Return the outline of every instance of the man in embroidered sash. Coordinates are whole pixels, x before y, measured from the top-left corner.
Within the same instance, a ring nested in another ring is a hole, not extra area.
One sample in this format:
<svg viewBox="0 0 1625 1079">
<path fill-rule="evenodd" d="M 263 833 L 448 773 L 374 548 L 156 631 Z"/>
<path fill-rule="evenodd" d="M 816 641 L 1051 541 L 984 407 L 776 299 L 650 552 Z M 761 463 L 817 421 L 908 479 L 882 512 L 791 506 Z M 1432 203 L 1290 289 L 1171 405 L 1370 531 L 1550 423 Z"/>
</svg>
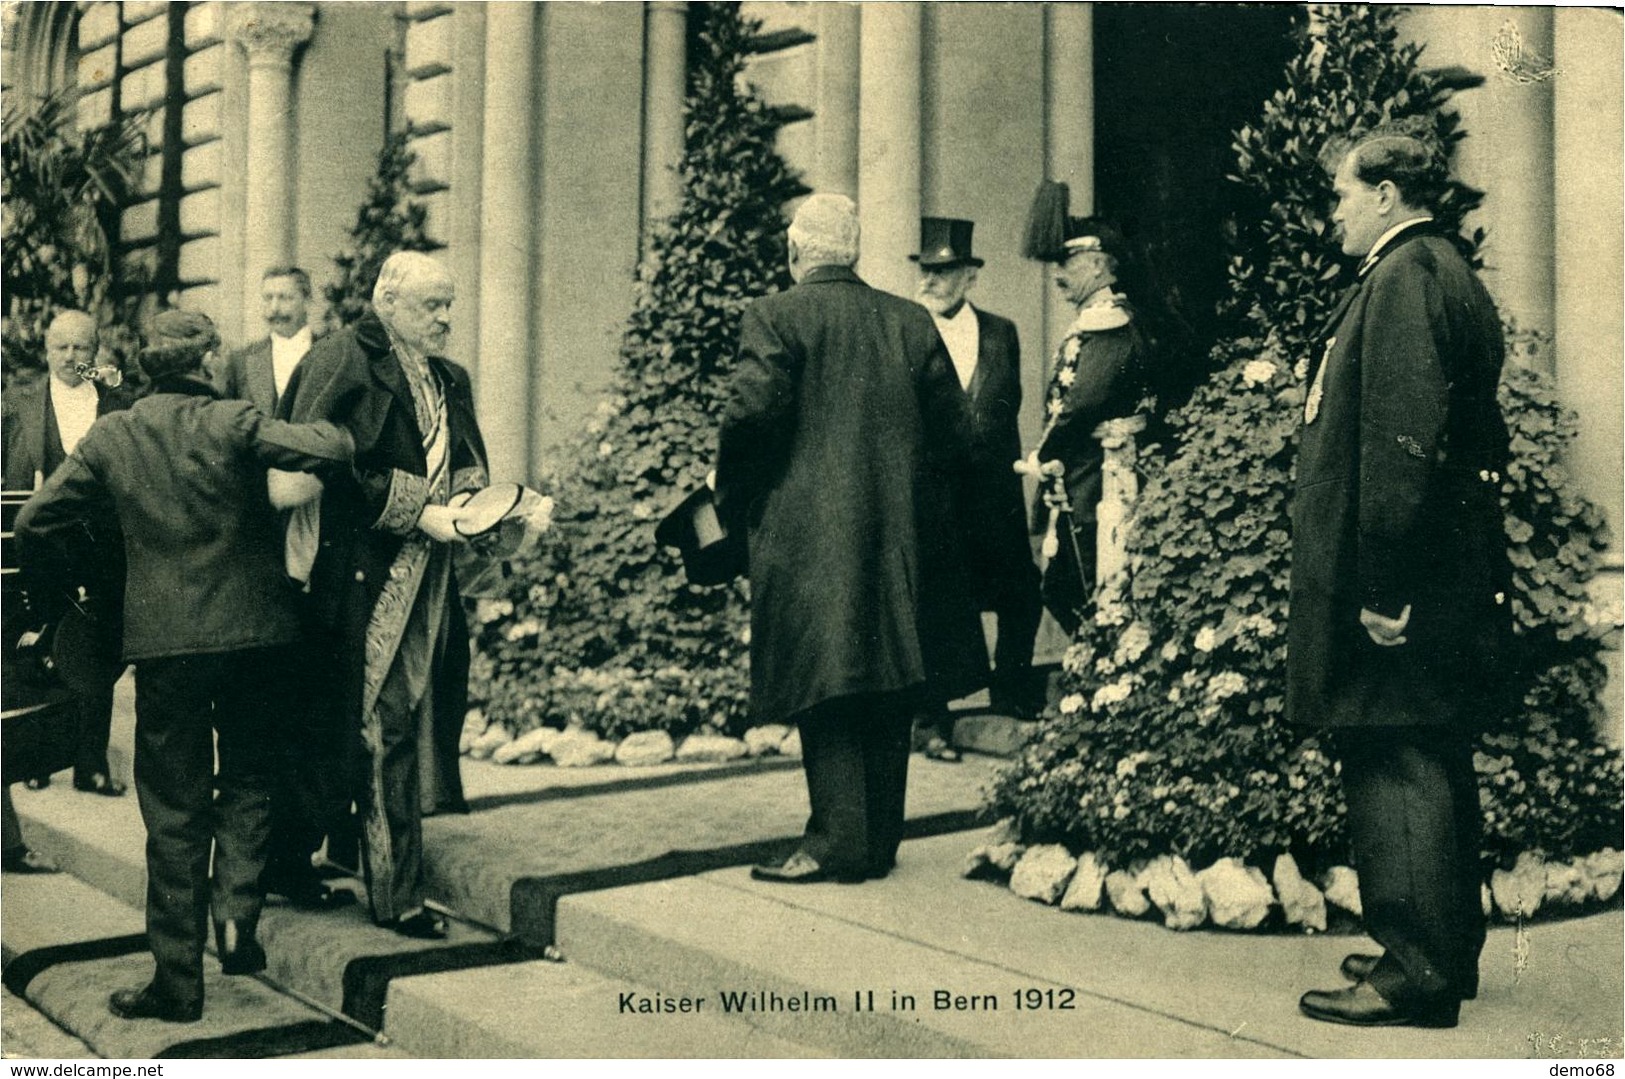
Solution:
<svg viewBox="0 0 1625 1079">
<path fill-rule="evenodd" d="M 450 549 L 462 511 L 448 504 L 455 495 L 487 486 L 486 458 L 466 370 L 444 357 L 454 285 L 441 264 L 421 253 L 398 252 L 385 261 L 373 292 L 373 312 L 317 343 L 288 386 L 292 419 L 329 419 L 352 431 L 357 447 L 354 477 L 328 486 L 321 497 L 319 539 L 309 571 L 312 600 L 339 659 L 339 692 L 358 760 L 352 778 L 361 810 L 368 892 L 375 921 L 409 937 L 438 938 L 446 934 L 444 921 L 425 907 L 421 816 L 436 811 L 466 811 L 458 769 L 457 739 L 466 707 L 468 640 Z M 290 547 L 290 567 L 298 571 L 299 554 Z"/>
</svg>

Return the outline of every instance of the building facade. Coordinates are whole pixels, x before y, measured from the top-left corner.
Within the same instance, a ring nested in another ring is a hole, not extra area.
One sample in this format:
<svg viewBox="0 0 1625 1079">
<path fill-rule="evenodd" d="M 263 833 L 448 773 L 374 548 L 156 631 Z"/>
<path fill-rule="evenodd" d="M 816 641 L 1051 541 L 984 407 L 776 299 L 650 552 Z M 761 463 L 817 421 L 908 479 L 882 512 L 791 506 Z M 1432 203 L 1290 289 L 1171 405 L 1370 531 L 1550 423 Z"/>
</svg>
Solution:
<svg viewBox="0 0 1625 1079">
<path fill-rule="evenodd" d="M 417 160 L 412 182 L 459 286 L 453 355 L 471 368 L 497 474 L 535 475 L 547 452 L 579 427 L 610 380 L 644 236 L 678 200 L 689 5 L 671 0 L 613 4 L 493 2 L 115 2 L 7 4 L 3 58 L 9 96 L 76 83 L 82 125 L 143 111 L 153 146 L 142 199 L 125 210 L 119 242 L 127 257 L 149 258 L 161 287 L 216 318 L 229 345 L 260 335 L 256 284 L 264 266 L 293 261 L 328 280 L 388 130 L 407 128 Z M 875 285 L 908 294 L 920 215 L 973 218 L 983 269 L 976 302 L 1016 320 L 1024 346 L 1027 429 L 1036 433 L 1046 356 L 1068 318 L 1041 268 L 1017 255 L 1029 195 L 1044 176 L 1069 182 L 1076 205 L 1135 222 L 1198 310 L 1220 288 L 1228 132 L 1255 115 L 1285 57 L 1293 8 L 1100 3 L 898 3 L 745 3 L 765 29 L 748 76 L 787 117 L 780 149 L 811 187 L 855 196 L 863 219 L 862 274 Z M 1543 344 L 1523 361 L 1549 369 L 1583 422 L 1572 471 L 1617 531 L 1625 520 L 1622 407 L 1622 22 L 1617 9 L 1444 6 L 1411 8 L 1401 23 L 1430 66 L 1467 68 L 1485 81 L 1455 99 L 1469 136 L 1457 156 L 1463 179 L 1488 193 L 1472 223 L 1487 230 L 1485 281 L 1521 333 Z M 1618 604 L 1618 549 L 1599 596 Z"/>
</svg>

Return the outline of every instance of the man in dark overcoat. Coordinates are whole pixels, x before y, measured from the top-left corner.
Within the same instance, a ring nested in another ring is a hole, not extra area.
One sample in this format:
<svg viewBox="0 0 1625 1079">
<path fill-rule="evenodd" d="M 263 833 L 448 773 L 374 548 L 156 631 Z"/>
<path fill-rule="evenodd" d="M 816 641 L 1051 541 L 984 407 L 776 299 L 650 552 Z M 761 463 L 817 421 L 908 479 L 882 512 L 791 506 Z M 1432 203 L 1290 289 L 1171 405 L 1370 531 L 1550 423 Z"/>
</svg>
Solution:
<svg viewBox="0 0 1625 1079">
<path fill-rule="evenodd" d="M 329 419 L 351 431 L 356 443 L 355 475 L 327 485 L 319 501 L 319 545 L 307 553 L 310 596 L 338 663 L 337 691 L 354 757 L 352 784 L 361 810 L 367 887 L 374 920 L 408 937 L 443 938 L 445 920 L 426 907 L 421 819 L 424 813 L 467 810 L 459 775 L 458 738 L 466 709 L 469 662 L 468 633 L 451 556 L 463 510 L 447 504 L 457 495 L 487 486 L 486 455 L 466 370 L 444 357 L 454 290 L 450 275 L 431 256 L 399 251 L 384 262 L 373 295 L 373 312 L 318 341 L 289 384 L 289 417 L 297 421 Z"/>
<path fill-rule="evenodd" d="M 997 630 L 990 694 L 993 711 L 1029 719 L 1041 702 L 1031 674 L 1033 648 L 1042 613 L 1039 576 L 1028 535 L 1021 480 L 1012 467 L 1022 456 L 1018 422 L 1022 397 L 1019 338 L 1013 322 L 970 303 L 967 296 L 985 262 L 973 253 L 974 223 L 968 220 L 922 217 L 919 253 L 909 256 L 921 268 L 917 298 L 930 312 L 948 350 L 970 414 L 970 468 L 957 521 L 964 550 L 967 585 L 981 610 L 995 613 Z M 925 753 L 958 758 L 941 729 Z"/>
<path fill-rule="evenodd" d="M 927 681 L 935 660 L 949 627 L 940 621 L 927 633 L 922 621 L 922 597 L 933 590 L 919 550 L 919 496 L 925 467 L 964 454 L 966 417 L 961 390 L 931 317 L 918 304 L 869 288 L 852 271 L 859 250 L 856 208 L 842 195 L 817 194 L 805 201 L 789 230 L 788 252 L 794 288 L 752 303 L 743 317 L 737 363 L 722 420 L 716 481 L 719 512 L 749 528 L 752 708 L 757 715 L 799 725 L 812 815 L 799 848 L 781 864 L 756 867 L 757 878 L 783 882 L 860 881 L 890 872 L 902 834 L 910 729 Z M 986 659 L 974 610 L 965 603 L 959 628 Z"/>
<path fill-rule="evenodd" d="M 1495 305 L 1451 239 L 1436 227 L 1430 211 L 1449 180 L 1444 155 L 1431 138 L 1384 126 L 1337 154 L 1335 185 L 1343 251 L 1361 259 L 1357 281 L 1336 309 L 1310 369 L 1294 507 L 1288 655 L 1288 710 L 1293 722 L 1332 730 L 1339 755 L 1366 928 L 1383 954 L 1349 956 L 1342 967 L 1353 987 L 1304 995 L 1300 1008 L 1315 1019 L 1358 1025 L 1454 1026 L 1461 1001 L 1476 995 L 1478 957 L 1484 941 L 1479 845 L 1481 821 L 1471 753 L 1475 727 L 1492 709 L 1508 620 L 1510 580 L 1499 491 L 1508 456 L 1508 434 L 1496 399 L 1504 344 Z"/>
<path fill-rule="evenodd" d="M 303 674 L 284 688 L 285 719 L 279 726 L 271 848 L 267 863 L 266 889 L 305 909 L 327 909 L 355 902 L 354 892 L 329 887 L 318 874 L 312 862 L 328 831 L 342 823 L 350 800 L 341 770 L 334 762 L 342 759 L 341 725 L 332 706 L 331 664 L 320 648 L 320 632 L 313 626 L 306 639 L 293 647 L 305 652 L 298 665 Z M 287 414 L 281 405 L 295 373 L 315 341 L 309 320 L 310 280 L 305 270 L 293 265 L 274 265 L 263 271 L 260 289 L 261 307 L 268 335 L 229 354 L 211 374 L 222 399 L 248 400 L 267 415 Z"/>
<path fill-rule="evenodd" d="M 293 589 L 285 578 L 265 470 L 345 471 L 353 448 L 348 434 L 331 424 L 292 425 L 265 416 L 247 402 L 219 402 L 203 369 L 204 358 L 219 345 L 213 326 L 202 314 L 168 310 L 158 316 L 141 359 L 152 392 L 133 406 L 99 420 L 17 516 L 16 531 L 23 562 L 54 547 L 91 515 L 109 507 L 118 519 L 127 561 L 122 658 L 136 665 L 135 783 L 147 837 L 147 936 L 156 967 L 149 986 L 113 993 L 109 1010 L 124 1019 L 196 1020 L 202 1014 L 204 941 L 211 905 L 222 967 L 227 974 L 251 974 L 265 968 L 265 954 L 254 937 L 263 898 L 260 883 L 269 831 L 269 768 L 267 760 L 281 687 L 290 676 L 286 648 L 300 633 Z"/>
<path fill-rule="evenodd" d="M 80 372 L 96 363 L 100 335 L 94 319 L 84 311 L 64 310 L 54 317 L 45 335 L 48 376 L 29 385 L 13 383 L 6 391 L 0 429 L 3 445 L 4 486 L 7 491 L 35 490 L 59 467 L 97 418 L 129 407 L 135 397 L 122 387 L 111 387 L 101 380 L 88 380 Z M 109 796 L 123 796 L 126 786 L 112 777 L 107 758 L 113 703 L 113 686 L 81 696 L 76 704 L 78 719 L 72 786 L 77 790 Z M 79 581 L 76 585 L 120 587 L 116 566 L 93 566 L 93 580 Z M 111 521 L 92 522 L 91 529 L 109 530 Z M 48 777 L 29 777 L 30 786 L 47 784 Z"/>
</svg>

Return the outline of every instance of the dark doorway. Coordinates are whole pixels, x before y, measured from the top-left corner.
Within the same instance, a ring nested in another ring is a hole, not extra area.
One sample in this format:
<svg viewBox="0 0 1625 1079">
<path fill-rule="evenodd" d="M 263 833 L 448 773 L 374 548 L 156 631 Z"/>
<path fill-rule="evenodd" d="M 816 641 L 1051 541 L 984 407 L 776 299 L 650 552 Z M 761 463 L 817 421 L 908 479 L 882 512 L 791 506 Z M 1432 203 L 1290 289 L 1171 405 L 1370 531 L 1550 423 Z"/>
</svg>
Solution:
<svg viewBox="0 0 1625 1079">
<path fill-rule="evenodd" d="M 1096 211 L 1118 220 L 1147 255 L 1166 291 L 1174 293 L 1201 346 L 1209 342 L 1215 329 L 1214 309 L 1225 288 L 1226 224 L 1235 208 L 1233 187 L 1223 177 L 1233 170 L 1232 132 L 1261 115 L 1263 103 L 1283 82 L 1284 63 L 1294 53 L 1293 25 L 1302 15 L 1301 5 L 1128 4 L 1095 4 Z M 1202 374 L 1203 356 L 1190 356 L 1191 369 L 1174 381 L 1188 383 Z"/>
</svg>

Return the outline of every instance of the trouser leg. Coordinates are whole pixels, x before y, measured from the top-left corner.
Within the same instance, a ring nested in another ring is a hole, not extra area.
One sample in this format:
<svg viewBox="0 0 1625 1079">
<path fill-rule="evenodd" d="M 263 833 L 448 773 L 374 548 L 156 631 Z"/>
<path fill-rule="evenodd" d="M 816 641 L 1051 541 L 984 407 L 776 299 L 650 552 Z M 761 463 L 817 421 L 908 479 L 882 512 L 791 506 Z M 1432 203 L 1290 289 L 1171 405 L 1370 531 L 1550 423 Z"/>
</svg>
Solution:
<svg viewBox="0 0 1625 1079">
<path fill-rule="evenodd" d="M 166 998 L 183 1003 L 201 1002 L 203 992 L 202 962 L 208 910 L 209 862 L 214 816 L 212 801 L 213 750 L 211 704 L 221 669 L 220 656 L 195 656 L 145 661 L 137 667 L 134 775 L 140 809 L 147 831 L 147 936 L 157 966 L 153 984 Z"/>
<path fill-rule="evenodd" d="M 9 852 L 18 850 L 26 845 L 22 835 L 19 818 L 15 809 L 9 783 L 0 787 L 0 851 Z"/>
<path fill-rule="evenodd" d="M 884 874 L 895 865 L 897 851 L 903 836 L 910 735 L 916 711 L 911 702 L 894 695 L 873 698 L 861 732 L 868 845 L 867 867 L 870 872 Z"/>
<path fill-rule="evenodd" d="M 375 752 L 364 833 L 368 888 L 375 920 L 383 923 L 411 915 L 423 907 L 422 837 L 418 753 L 420 713 L 426 702 L 422 697 L 414 702 L 409 681 L 398 663 L 385 679 L 377 702 L 378 748 Z"/>
<path fill-rule="evenodd" d="M 998 621 L 992 680 L 992 695 L 996 703 L 1033 704 L 1032 663 L 1034 646 L 1042 615 L 1041 583 L 1039 572 L 1028 556 L 1012 561 L 995 581 L 990 607 Z"/>
<path fill-rule="evenodd" d="M 803 766 L 807 784 L 811 813 L 801 848 L 828 870 L 839 873 L 861 873 L 866 871 L 869 851 L 868 812 L 864 796 L 866 769 L 858 713 L 862 711 L 861 699 L 847 698 L 818 706 L 797 718 L 802 741 Z"/>
<path fill-rule="evenodd" d="M 293 672 L 282 683 L 279 695 L 284 704 L 271 732 L 275 773 L 272 789 L 272 825 L 265 877 L 269 890 L 296 889 L 317 879 L 311 860 L 329 830 L 337 827 L 348 799 L 344 792 L 344 751 L 333 707 L 336 702 L 326 678 L 331 666 L 314 642 L 309 641 L 290 647 L 286 664 Z"/>
<path fill-rule="evenodd" d="M 1366 929 L 1386 951 L 1369 981 L 1388 1001 L 1404 1006 L 1429 1004 L 1463 997 L 1483 939 L 1483 916 L 1478 893 L 1476 791 L 1469 811 L 1465 795 L 1471 782 L 1471 748 L 1464 739 L 1410 729 L 1387 729 L 1343 738 L 1342 773 Z"/>
<path fill-rule="evenodd" d="M 215 922 L 234 921 L 251 933 L 257 922 L 264 899 L 263 878 L 271 831 L 272 779 L 275 766 L 274 731 L 279 718 L 278 694 L 290 675 L 284 649 L 253 649 L 230 654 L 229 674 L 221 687 L 214 721 L 218 734 L 218 761 L 214 868 L 212 893 Z"/>
<path fill-rule="evenodd" d="M 78 715 L 78 726 L 74 768 L 74 777 L 77 782 L 88 782 L 92 775 L 109 773 L 108 754 L 114 693 L 111 685 L 106 690 L 79 697 L 76 703 Z"/>
</svg>

